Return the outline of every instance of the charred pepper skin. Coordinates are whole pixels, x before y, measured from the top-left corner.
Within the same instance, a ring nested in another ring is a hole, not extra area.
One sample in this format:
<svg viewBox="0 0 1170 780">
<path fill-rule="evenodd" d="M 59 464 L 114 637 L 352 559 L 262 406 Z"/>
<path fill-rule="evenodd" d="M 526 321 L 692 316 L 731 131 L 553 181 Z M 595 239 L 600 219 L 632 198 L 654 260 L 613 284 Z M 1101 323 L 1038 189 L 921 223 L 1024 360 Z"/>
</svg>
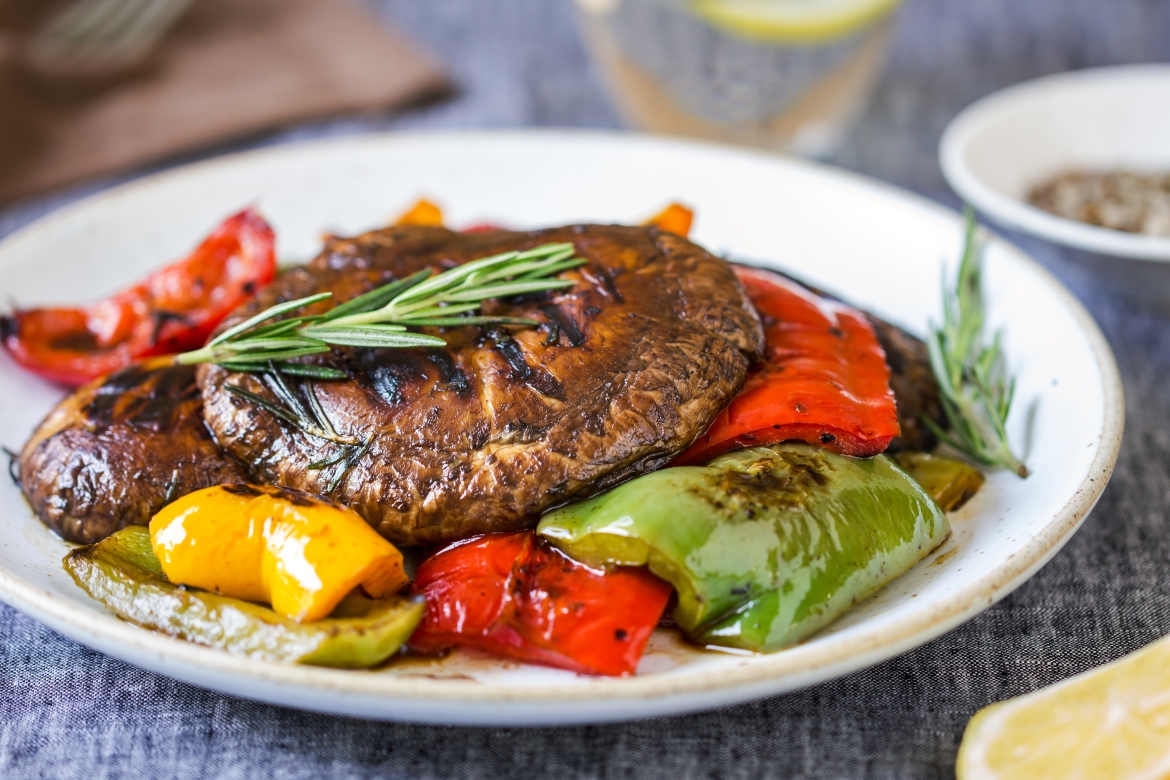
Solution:
<svg viewBox="0 0 1170 780">
<path fill-rule="evenodd" d="M 903 451 L 890 456 L 947 512 L 956 511 L 975 495 L 985 482 L 985 477 L 980 470 L 960 460 L 924 452 Z"/>
<path fill-rule="evenodd" d="M 278 615 L 266 606 L 195 589 L 186 589 L 169 582 L 152 550 L 149 530 L 131 525 L 97 543 L 71 551 L 64 559 L 64 568 L 87 593 L 125 620 L 165 634 L 262 661 L 306 664 L 342 668 L 366 668 L 379 665 L 400 649 L 421 621 L 425 605 L 421 600 L 396 597 L 372 600 L 351 593 L 327 619 L 301 623 Z"/>
<path fill-rule="evenodd" d="M 202 346 L 215 327 L 238 306 L 274 279 L 276 268 L 274 231 L 251 207 L 228 218 L 185 258 L 153 272 L 141 281 L 101 301 L 83 306 L 24 309 L 0 318 L 0 344 L 20 366 L 59 384 L 74 388 L 128 366 L 139 358 L 176 353 Z"/>
<path fill-rule="evenodd" d="M 504 658 L 555 667 L 587 675 L 626 676 L 634 673 L 649 639 L 670 600 L 671 587 L 641 568 L 598 571 L 573 561 L 531 531 L 508 534 L 491 534 L 467 539 L 440 550 L 419 565 L 411 591 L 426 598 L 428 609 L 421 625 L 408 642 L 412 651 L 439 652 L 456 646 L 473 647 Z"/>
<path fill-rule="evenodd" d="M 647 565 L 650 571 L 674 585 L 679 596 L 674 620 L 695 642 L 767 653 L 791 645 L 823 627 L 917 563 L 948 537 L 950 529 L 945 515 L 924 490 L 886 456 L 864 459 L 849 458 L 803 443 L 788 443 L 723 455 L 704 467 L 671 468 L 641 477 L 593 499 L 547 513 L 537 531 L 575 559 L 594 566 Z"/>
<path fill-rule="evenodd" d="M 882 453 L 901 432 L 887 357 L 873 326 L 864 313 L 841 302 L 826 298 L 779 274 L 767 270 L 736 266 L 735 271 L 762 320 L 766 342 L 763 360 L 753 369 L 742 389 L 718 415 L 707 430 L 675 461 L 675 465 L 701 465 L 724 452 L 788 441 L 805 441 L 848 456 L 867 457 Z"/>
</svg>

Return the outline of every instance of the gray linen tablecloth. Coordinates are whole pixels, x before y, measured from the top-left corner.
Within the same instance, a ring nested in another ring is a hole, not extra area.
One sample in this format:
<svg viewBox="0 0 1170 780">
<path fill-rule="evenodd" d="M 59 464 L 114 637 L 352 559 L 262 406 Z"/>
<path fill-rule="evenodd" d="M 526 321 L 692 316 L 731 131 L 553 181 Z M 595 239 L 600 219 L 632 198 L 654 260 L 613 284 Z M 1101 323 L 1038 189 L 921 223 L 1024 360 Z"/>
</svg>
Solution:
<svg viewBox="0 0 1170 780">
<path fill-rule="evenodd" d="M 588 727 L 530 729 L 446 728 L 359 721 L 286 710 L 204 691 L 134 668 L 76 645 L 9 608 L 0 606 L 0 778 L 304 777 L 613 778 L 950 778 L 962 728 L 977 708 L 1105 663 L 1170 632 L 1170 535 L 1165 517 L 1170 481 L 1170 322 L 1140 306 L 1104 293 L 1071 272 L 1057 248 L 1012 236 L 1057 272 L 1082 296 L 1116 351 L 1127 392 L 1127 432 L 1115 475 L 1093 515 L 1062 552 L 1017 592 L 972 621 L 923 647 L 859 673 L 799 692 L 716 712 L 644 722 Z M 1006 85 L 1056 71 L 1128 62 L 1170 61 L 1170 4 L 1162 0 L 908 0 L 899 20 L 891 61 L 873 103 L 835 162 L 957 206 L 936 165 L 937 140 L 947 121 L 967 103 Z M 381 7 L 447 60 L 464 87 L 456 98 L 395 119 L 346 120 L 301 127 L 256 142 L 269 143 L 373 129 L 542 125 L 617 126 L 575 35 L 567 0 L 392 0 Z M 0 211 L 0 235 L 110 182 Z"/>
</svg>

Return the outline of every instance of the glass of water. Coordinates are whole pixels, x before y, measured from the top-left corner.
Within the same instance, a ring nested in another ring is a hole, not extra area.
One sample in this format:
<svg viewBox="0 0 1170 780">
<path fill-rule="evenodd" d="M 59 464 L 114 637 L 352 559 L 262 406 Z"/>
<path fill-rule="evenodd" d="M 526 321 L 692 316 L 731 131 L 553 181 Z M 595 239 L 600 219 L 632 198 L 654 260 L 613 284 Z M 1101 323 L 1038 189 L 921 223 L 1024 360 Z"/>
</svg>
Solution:
<svg viewBox="0 0 1170 780">
<path fill-rule="evenodd" d="M 890 38 L 891 18 L 900 0 L 575 0 L 580 31 L 619 113 L 630 126 L 647 131 L 739 143 L 819 158 L 834 153 L 865 105 L 883 65 Z"/>
</svg>

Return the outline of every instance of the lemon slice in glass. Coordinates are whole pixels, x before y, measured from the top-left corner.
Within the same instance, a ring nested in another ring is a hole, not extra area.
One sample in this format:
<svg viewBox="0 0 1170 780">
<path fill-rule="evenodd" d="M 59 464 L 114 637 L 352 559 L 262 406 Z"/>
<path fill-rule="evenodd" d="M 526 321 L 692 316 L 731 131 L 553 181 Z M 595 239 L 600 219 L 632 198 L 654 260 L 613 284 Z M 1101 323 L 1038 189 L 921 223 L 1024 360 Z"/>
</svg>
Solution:
<svg viewBox="0 0 1170 780">
<path fill-rule="evenodd" d="M 815 43 L 845 37 L 883 18 L 895 9 L 902 0 L 691 0 L 691 10 L 712 25 L 734 34 L 763 41 L 801 43 Z"/>
<path fill-rule="evenodd" d="M 959 752 L 956 770 L 958 780 L 1075 779 L 1109 778 L 1115 780 L 1170 777 L 1170 637 L 1110 664 L 1033 693 L 987 707 L 976 714 L 967 727 Z"/>
</svg>

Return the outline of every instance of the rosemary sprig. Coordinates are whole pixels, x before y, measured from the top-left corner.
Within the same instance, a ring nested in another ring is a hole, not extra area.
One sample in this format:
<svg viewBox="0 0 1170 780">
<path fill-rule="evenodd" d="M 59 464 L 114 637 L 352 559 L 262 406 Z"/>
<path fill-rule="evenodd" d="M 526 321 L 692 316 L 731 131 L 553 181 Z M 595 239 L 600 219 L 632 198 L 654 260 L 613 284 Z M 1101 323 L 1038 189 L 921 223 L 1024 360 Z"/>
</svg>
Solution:
<svg viewBox="0 0 1170 780">
<path fill-rule="evenodd" d="M 271 362 L 261 375 L 266 386 L 276 398 L 275 402 L 235 384 L 225 384 L 225 390 L 239 397 L 246 399 L 311 436 L 346 446 L 360 446 L 363 442 L 357 438 L 339 435 L 323 410 L 314 392 L 314 386 L 310 383 L 305 386 L 305 393 L 308 403 L 304 403 L 298 393 L 288 384 L 282 369 Z"/>
<path fill-rule="evenodd" d="M 277 417 L 289 423 L 307 435 L 340 445 L 338 452 L 309 464 L 307 469 L 316 470 L 337 467 L 330 478 L 325 493 L 331 493 L 371 446 L 371 438 L 362 439 L 339 434 L 318 400 L 313 382 L 307 381 L 294 388 L 286 379 L 287 370 L 273 360 L 258 373 L 276 400 L 274 401 L 252 392 L 238 385 L 226 384 L 225 389 L 230 393 L 245 399 Z"/>
<path fill-rule="evenodd" d="M 535 325 L 533 320 L 475 315 L 485 299 L 571 287 L 575 282 L 550 277 L 586 262 L 576 257 L 572 243 L 549 244 L 523 252 L 510 252 L 474 261 L 434 276 L 429 269 L 387 284 L 317 315 L 282 316 L 332 297 L 328 292 L 278 304 L 224 331 L 201 349 L 176 356 L 177 364 L 212 362 L 234 371 L 257 374 L 274 398 L 267 398 L 236 384 L 225 384 L 225 389 L 297 428 L 304 434 L 338 445 L 338 451 L 307 465 L 310 470 L 333 469 L 325 491 L 331 494 L 370 448 L 372 440 L 338 433 L 318 399 L 313 380 L 344 379 L 348 374 L 338 369 L 294 362 L 295 358 L 326 352 L 334 345 L 374 348 L 445 346 L 444 339 L 406 330 L 410 327 L 518 324 Z M 294 388 L 287 377 L 306 379 Z"/>
<path fill-rule="evenodd" d="M 433 276 L 429 269 L 395 281 L 339 305 L 322 314 L 277 318 L 333 296 L 328 292 L 278 304 L 221 333 L 201 349 L 178 355 L 177 364 L 216 363 L 238 371 L 267 372 L 270 364 L 276 365 L 286 374 L 323 379 L 342 378 L 336 370 L 288 362 L 296 358 L 330 351 L 332 345 L 372 348 L 441 347 L 447 343 L 440 337 L 409 331 L 410 327 L 517 324 L 536 325 L 535 320 L 475 315 L 484 300 L 571 287 L 574 281 L 552 278 L 558 273 L 583 264 L 570 243 L 545 245 L 521 252 L 513 251 L 474 261 Z"/>
<path fill-rule="evenodd" d="M 1024 479 L 1029 473 L 1027 466 L 1011 452 L 1005 425 L 1011 408 L 1016 380 L 1007 378 L 1000 346 L 1000 336 L 997 332 L 989 345 L 984 343 L 985 312 L 981 272 L 982 246 L 976 235 L 977 225 L 973 212 L 967 209 L 965 243 L 954 290 L 943 288 L 944 315 L 941 327 L 932 324 L 928 342 L 931 365 L 939 385 L 943 409 L 950 424 L 950 431 L 944 431 L 932 420 L 924 418 L 925 422 L 941 440 L 981 464 L 1008 468 Z"/>
</svg>

